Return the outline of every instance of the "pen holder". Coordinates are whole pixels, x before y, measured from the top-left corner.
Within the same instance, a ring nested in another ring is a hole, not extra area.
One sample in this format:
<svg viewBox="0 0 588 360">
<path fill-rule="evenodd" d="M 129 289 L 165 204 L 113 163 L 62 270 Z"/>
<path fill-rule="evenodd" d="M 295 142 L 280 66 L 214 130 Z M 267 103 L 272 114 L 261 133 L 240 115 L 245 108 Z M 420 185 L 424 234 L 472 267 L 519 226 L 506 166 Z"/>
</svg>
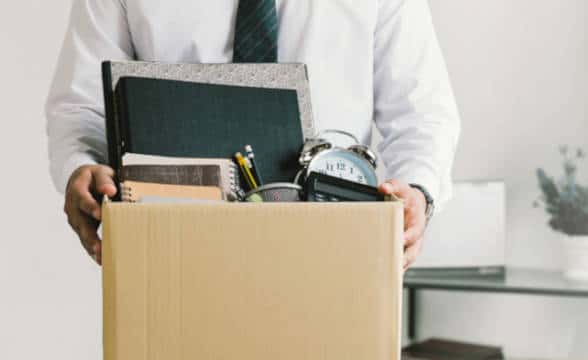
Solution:
<svg viewBox="0 0 588 360">
<path fill-rule="evenodd" d="M 302 201 L 302 187 L 298 185 L 290 183 L 275 183 L 262 186 L 247 193 L 244 202 L 297 202 Z"/>
</svg>

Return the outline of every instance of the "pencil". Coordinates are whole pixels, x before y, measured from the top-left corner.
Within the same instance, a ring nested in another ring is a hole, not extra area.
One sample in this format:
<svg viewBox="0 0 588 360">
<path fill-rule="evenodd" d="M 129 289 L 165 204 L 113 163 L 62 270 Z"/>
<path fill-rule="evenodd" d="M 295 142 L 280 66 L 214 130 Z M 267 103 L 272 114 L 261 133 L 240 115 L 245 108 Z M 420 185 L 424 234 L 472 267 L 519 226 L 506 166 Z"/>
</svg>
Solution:
<svg viewBox="0 0 588 360">
<path fill-rule="evenodd" d="M 258 169 L 257 163 L 255 159 L 255 155 L 253 151 L 253 149 L 251 145 L 246 145 L 245 148 L 246 153 L 248 158 L 251 163 L 251 165 L 252 173 L 258 185 L 261 186 L 263 185 L 263 181 L 261 177 L 261 175 Z"/>
<path fill-rule="evenodd" d="M 255 189 L 257 188 L 257 184 L 249 168 L 245 159 L 242 154 L 239 152 L 235 154 L 235 157 L 248 184 L 251 190 Z"/>
</svg>

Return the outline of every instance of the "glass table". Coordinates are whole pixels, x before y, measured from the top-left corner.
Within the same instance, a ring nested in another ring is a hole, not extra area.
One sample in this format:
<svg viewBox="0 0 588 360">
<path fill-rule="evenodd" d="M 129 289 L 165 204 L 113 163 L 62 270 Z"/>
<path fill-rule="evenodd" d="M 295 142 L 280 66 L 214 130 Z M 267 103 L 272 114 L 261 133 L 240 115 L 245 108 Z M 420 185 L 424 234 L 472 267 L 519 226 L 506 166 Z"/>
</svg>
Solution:
<svg viewBox="0 0 588 360">
<path fill-rule="evenodd" d="M 588 282 L 577 282 L 569 280 L 560 272 L 512 268 L 507 268 L 505 277 L 484 278 L 479 276 L 467 277 L 439 278 L 434 277 L 406 276 L 404 280 L 404 286 L 408 291 L 408 336 L 411 340 L 416 338 L 416 308 L 418 292 L 420 290 L 465 291 L 537 295 L 567 297 L 588 297 Z"/>
</svg>

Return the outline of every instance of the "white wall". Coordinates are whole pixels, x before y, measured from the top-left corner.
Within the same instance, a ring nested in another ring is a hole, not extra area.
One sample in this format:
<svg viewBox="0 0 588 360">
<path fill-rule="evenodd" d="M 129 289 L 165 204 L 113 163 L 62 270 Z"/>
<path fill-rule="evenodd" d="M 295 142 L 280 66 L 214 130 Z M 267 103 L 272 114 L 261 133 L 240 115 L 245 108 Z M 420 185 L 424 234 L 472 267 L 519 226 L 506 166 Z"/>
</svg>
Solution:
<svg viewBox="0 0 588 360">
<path fill-rule="evenodd" d="M 560 266 L 558 236 L 550 233 L 544 226 L 545 217 L 530 206 L 537 193 L 533 170 L 540 165 L 557 166 L 556 144 L 569 143 L 587 146 L 588 118 L 586 108 L 588 54 L 586 36 L 588 5 L 584 0 L 432 0 L 434 15 L 453 79 L 464 120 L 463 140 L 457 157 L 456 176 L 461 179 L 504 178 L 508 183 L 509 241 L 509 263 L 513 265 L 556 268 Z M 0 212 L 2 236 L 0 243 L 0 359 L 101 359 L 101 301 L 99 269 L 88 260 L 74 235 L 67 227 L 61 209 L 63 200 L 54 191 L 49 179 L 42 107 L 66 25 L 70 1 L 19 0 L 0 4 L 0 43 L 2 47 L 0 91 L 0 122 L 2 138 L 0 142 L 2 205 Z M 505 345 L 510 356 L 563 357 L 574 333 L 576 312 L 587 311 L 586 301 L 469 294 L 427 293 L 420 307 L 424 310 L 419 329 L 423 337 L 436 335 Z"/>
<path fill-rule="evenodd" d="M 27 360 L 31 359 L 94 360 L 101 359 L 101 298 L 99 269 L 88 260 L 73 233 L 67 227 L 62 209 L 63 199 L 55 192 L 49 177 L 43 107 L 69 13 L 70 1 L 19 0 L 2 2 L 0 6 L 0 131 L 1 135 L 0 148 L 1 168 L 0 184 L 2 203 L 0 207 L 0 359 Z"/>
<path fill-rule="evenodd" d="M 513 266 L 557 269 L 561 267 L 561 251 L 560 236 L 550 231 L 545 224 L 547 219 L 542 211 L 532 208 L 531 203 L 539 195 L 534 170 L 543 165 L 553 172 L 560 172 L 560 161 L 557 151 L 557 144 L 579 145 L 588 150 L 588 45 L 587 38 L 588 4 L 585 0 L 493 0 L 489 1 L 455 0 L 430 0 L 441 43 L 446 56 L 463 119 L 463 134 L 455 166 L 455 179 L 505 179 L 507 186 L 507 218 L 508 264 Z M 504 345 L 509 356 L 548 358 L 565 357 L 575 332 L 576 320 L 580 312 L 588 313 L 588 300 L 516 296 L 427 292 L 419 305 L 423 312 L 418 326 L 422 337 L 438 336 Z M 588 171 L 588 162 L 584 166 Z"/>
</svg>

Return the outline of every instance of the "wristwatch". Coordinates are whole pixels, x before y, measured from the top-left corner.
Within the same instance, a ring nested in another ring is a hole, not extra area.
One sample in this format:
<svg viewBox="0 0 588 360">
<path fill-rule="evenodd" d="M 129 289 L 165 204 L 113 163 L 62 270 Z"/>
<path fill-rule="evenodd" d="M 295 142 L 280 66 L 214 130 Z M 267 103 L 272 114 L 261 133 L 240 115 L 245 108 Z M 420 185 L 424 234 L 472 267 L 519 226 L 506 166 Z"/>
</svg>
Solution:
<svg viewBox="0 0 588 360">
<path fill-rule="evenodd" d="M 427 224 L 428 224 L 432 217 L 434 213 L 435 207 L 434 200 L 428 191 L 423 186 L 416 184 L 408 184 L 413 188 L 418 190 L 424 195 L 426 202 L 427 206 L 425 212 L 426 220 Z"/>
</svg>

